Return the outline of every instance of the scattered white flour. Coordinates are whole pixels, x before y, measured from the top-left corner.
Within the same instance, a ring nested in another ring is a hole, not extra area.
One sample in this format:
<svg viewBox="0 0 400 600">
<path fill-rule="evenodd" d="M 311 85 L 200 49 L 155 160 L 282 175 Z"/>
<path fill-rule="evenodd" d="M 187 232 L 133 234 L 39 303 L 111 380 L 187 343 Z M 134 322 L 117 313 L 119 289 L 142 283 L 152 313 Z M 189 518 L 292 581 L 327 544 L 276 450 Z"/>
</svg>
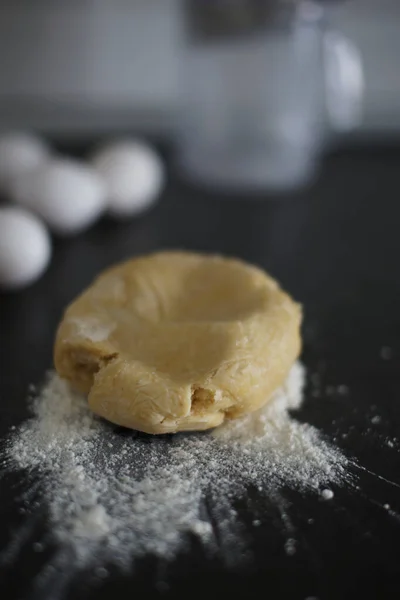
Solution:
<svg viewBox="0 0 400 600">
<path fill-rule="evenodd" d="M 334 497 L 334 493 L 332 490 L 328 489 L 323 489 L 321 493 L 323 500 L 330 500 Z"/>
<path fill-rule="evenodd" d="M 310 375 L 311 388 L 311 396 L 315 398 L 319 398 L 324 395 L 329 396 L 347 396 L 350 392 L 349 388 L 346 384 L 332 385 L 323 386 L 321 373 L 315 372 Z"/>
<path fill-rule="evenodd" d="M 279 492 L 288 487 L 304 493 L 313 491 L 327 498 L 326 485 L 345 483 L 347 461 L 340 451 L 323 440 L 316 429 L 293 418 L 288 411 L 301 405 L 305 370 L 298 362 L 293 367 L 285 384 L 266 407 L 256 413 L 229 423 L 212 432 L 151 437 L 113 426 L 92 414 L 84 397 L 74 392 L 53 372 L 33 404 L 33 417 L 10 435 L 7 451 L 8 466 L 26 469 L 31 482 L 37 483 L 49 508 L 52 534 L 66 547 L 73 550 L 80 566 L 96 559 L 96 565 L 109 561 L 128 566 L 132 559 L 148 554 L 170 559 L 195 536 L 208 552 L 217 552 L 228 563 L 245 550 L 245 537 L 236 510 L 238 500 L 247 497 L 249 489 L 257 492 L 265 507 L 253 522 L 258 528 L 268 516 L 268 506 L 282 498 Z M 286 536 L 285 551 L 290 555 L 296 552 L 296 541 L 284 504 L 278 506 Z M 34 513 L 36 504 L 28 501 L 25 509 Z"/>
</svg>

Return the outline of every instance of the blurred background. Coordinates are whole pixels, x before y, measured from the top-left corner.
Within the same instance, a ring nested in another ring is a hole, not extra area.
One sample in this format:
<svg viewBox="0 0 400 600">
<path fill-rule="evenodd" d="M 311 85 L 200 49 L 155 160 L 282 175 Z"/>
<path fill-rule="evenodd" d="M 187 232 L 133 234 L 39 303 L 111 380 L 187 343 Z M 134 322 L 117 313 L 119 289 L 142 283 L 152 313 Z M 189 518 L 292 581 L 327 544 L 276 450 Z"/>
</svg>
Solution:
<svg viewBox="0 0 400 600">
<path fill-rule="evenodd" d="M 0 127 L 38 127 L 45 131 L 71 135 L 127 127 L 159 133 L 171 133 L 171 116 L 176 113 L 180 102 L 179 79 L 179 65 L 182 58 L 182 2 L 178 0 L 112 0 L 0 0 Z M 360 50 L 364 66 L 366 84 L 362 124 L 357 134 L 363 136 L 400 135 L 400 73 L 397 62 L 400 51 L 399 25 L 400 19 L 400 3 L 396 0 L 348 0 L 324 2 L 332 27 L 344 33 Z"/>
<path fill-rule="evenodd" d="M 315 190 L 326 156 L 347 147 L 370 148 L 395 145 L 400 138 L 400 71 L 397 64 L 400 53 L 400 2 L 393 0 L 161 0 L 0 0 L 0 191 L 3 199 L 36 214 L 56 236 L 83 232 L 105 213 L 118 219 L 136 217 L 169 195 L 163 193 L 170 176 L 186 183 L 204 192 L 197 201 L 206 201 L 206 189 L 216 193 L 215 199 L 237 196 L 264 199 L 289 198 L 303 190 Z M 0 235 L 8 230 L 11 241 L 3 242 L 0 279 L 6 281 L 10 270 L 24 262 L 21 247 L 11 249 L 12 241 L 38 225 L 21 225 L 19 217 L 0 214 Z M 50 258 L 43 232 L 35 234 L 41 238 L 42 258 L 26 281 L 33 281 Z M 24 252 L 32 256 L 32 244 Z"/>
</svg>

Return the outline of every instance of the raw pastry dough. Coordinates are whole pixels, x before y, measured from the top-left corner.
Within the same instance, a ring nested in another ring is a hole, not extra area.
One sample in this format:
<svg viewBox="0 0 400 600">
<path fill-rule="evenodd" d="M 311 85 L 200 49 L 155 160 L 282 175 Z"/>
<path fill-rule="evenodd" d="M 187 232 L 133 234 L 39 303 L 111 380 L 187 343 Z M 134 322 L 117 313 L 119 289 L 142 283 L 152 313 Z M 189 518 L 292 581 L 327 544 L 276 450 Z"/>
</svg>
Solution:
<svg viewBox="0 0 400 600">
<path fill-rule="evenodd" d="M 282 384 L 299 353 L 301 344 L 299 330 L 302 310 L 264 271 L 238 260 L 183 252 L 161 252 L 122 263 L 102 273 L 87 290 L 68 307 L 58 330 L 55 346 L 55 365 L 60 376 L 69 380 L 75 387 L 88 394 L 89 405 L 95 413 L 116 424 L 155 434 L 188 430 L 200 430 L 218 426 L 227 418 L 233 418 L 257 409 L 268 401 L 275 390 Z"/>
</svg>

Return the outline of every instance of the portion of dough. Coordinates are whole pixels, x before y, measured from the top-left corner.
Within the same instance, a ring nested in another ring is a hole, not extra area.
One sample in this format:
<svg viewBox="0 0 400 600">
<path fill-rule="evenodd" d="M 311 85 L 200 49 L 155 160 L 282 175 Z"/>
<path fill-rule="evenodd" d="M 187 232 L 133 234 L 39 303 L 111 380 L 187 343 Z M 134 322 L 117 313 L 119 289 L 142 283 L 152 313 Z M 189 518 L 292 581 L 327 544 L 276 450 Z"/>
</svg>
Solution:
<svg viewBox="0 0 400 600">
<path fill-rule="evenodd" d="M 89 288 L 68 307 L 58 330 L 55 345 L 55 365 L 60 376 L 70 381 L 74 387 L 88 394 L 89 405 L 95 413 L 116 424 L 154 434 L 191 430 L 201 430 L 218 426 L 227 418 L 234 418 L 257 409 L 268 401 L 274 392 L 284 381 L 300 350 L 300 335 L 301 309 L 264 271 L 238 260 L 183 252 L 162 252 L 128 261 L 106 271 L 97 278 Z"/>
</svg>

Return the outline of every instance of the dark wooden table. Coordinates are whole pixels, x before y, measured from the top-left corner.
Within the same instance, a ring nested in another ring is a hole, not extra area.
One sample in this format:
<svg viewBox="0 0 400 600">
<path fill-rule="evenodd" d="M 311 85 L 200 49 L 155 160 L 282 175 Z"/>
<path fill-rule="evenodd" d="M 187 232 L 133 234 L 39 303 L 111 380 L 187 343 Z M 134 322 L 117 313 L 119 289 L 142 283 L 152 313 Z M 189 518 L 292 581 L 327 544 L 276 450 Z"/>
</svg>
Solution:
<svg viewBox="0 0 400 600">
<path fill-rule="evenodd" d="M 183 248 L 232 254 L 267 268 L 305 307 L 303 360 L 310 372 L 320 372 L 325 386 L 348 385 L 349 396 L 323 393 L 322 398 L 313 398 L 309 390 L 300 418 L 315 425 L 369 471 L 359 471 L 360 492 L 338 489 L 332 502 L 322 502 L 317 497 L 293 495 L 291 513 L 298 532 L 298 552 L 288 558 L 278 532 L 265 514 L 265 525 L 252 531 L 253 561 L 242 570 L 228 571 L 217 559 L 207 560 L 198 549 L 186 553 L 164 569 L 168 586 L 161 590 L 154 585 L 155 559 L 140 560 L 131 576 L 115 571 L 98 587 L 92 588 L 81 573 L 59 597 L 70 599 L 122 600 L 140 597 L 188 598 L 194 593 L 209 596 L 211 592 L 278 599 L 341 599 L 398 597 L 400 590 L 400 481 L 400 451 L 384 442 L 400 433 L 400 149 L 346 151 L 329 157 L 313 189 L 285 198 L 240 197 L 235 200 L 194 189 L 171 178 L 158 206 L 142 218 L 119 224 L 104 220 L 82 236 L 66 240 L 55 240 L 54 260 L 45 276 L 27 291 L 0 295 L 0 433 L 3 438 L 11 427 L 27 417 L 26 395 L 29 382 L 39 383 L 52 363 L 53 334 L 64 307 L 102 268 L 127 257 L 161 248 Z M 2 599 L 32 598 L 31 581 L 46 559 L 32 550 L 36 532 L 31 533 L 17 558 L 2 567 L 0 585 Z M 3 548 L 12 541 L 14 531 L 27 517 L 21 513 L 12 483 L 0 480 L 0 544 Z M 392 348 L 390 360 L 381 357 L 382 346 Z M 248 508 L 242 507 L 242 521 L 249 521 Z M 376 413 L 382 418 L 376 425 L 370 422 Z M 393 508 L 393 514 L 382 508 L 387 503 Z M 307 523 L 309 515 L 315 518 L 313 526 Z M 54 597 L 35 595 L 42 600 Z M 22 473 L 13 478 L 20 481 Z"/>
</svg>

